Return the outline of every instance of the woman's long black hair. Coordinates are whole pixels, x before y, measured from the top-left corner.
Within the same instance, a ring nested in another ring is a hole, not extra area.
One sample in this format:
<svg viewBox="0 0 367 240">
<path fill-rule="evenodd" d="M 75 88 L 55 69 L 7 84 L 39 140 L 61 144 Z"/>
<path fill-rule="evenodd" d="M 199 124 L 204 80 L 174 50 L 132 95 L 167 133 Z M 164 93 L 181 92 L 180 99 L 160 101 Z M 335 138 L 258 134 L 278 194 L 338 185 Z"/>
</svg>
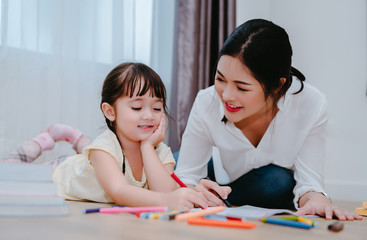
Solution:
<svg viewBox="0 0 367 240">
<path fill-rule="evenodd" d="M 301 88 L 295 94 L 300 93 L 303 89 L 303 83 L 305 76 L 295 68 L 291 66 L 292 50 L 288 35 L 284 29 L 270 21 L 262 19 L 253 19 L 244 23 L 235 29 L 225 42 L 219 54 L 219 58 L 224 55 L 227 55 L 238 58 L 252 73 L 257 81 L 262 85 L 266 99 L 269 97 L 273 98 L 273 109 L 276 109 L 278 100 L 287 92 L 292 83 L 292 76 L 296 76 L 301 81 Z M 286 81 L 283 83 L 280 78 L 285 78 Z"/>
</svg>

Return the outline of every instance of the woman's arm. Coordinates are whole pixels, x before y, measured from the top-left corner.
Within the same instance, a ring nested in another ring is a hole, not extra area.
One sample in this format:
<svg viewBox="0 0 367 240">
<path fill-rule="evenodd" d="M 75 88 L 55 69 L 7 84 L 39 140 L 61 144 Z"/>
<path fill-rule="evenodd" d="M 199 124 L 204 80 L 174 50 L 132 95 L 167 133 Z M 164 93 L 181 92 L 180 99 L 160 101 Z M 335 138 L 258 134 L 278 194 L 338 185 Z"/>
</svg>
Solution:
<svg viewBox="0 0 367 240">
<path fill-rule="evenodd" d="M 210 91 L 214 91 L 214 89 L 208 89 L 199 92 L 192 107 L 186 128 L 183 137 L 176 169 L 175 172 L 177 176 L 191 188 L 203 194 L 208 202 L 209 206 L 221 206 L 225 204 L 217 197 L 216 192 L 224 199 L 226 199 L 231 190 L 230 187 L 221 187 L 215 182 L 205 179 L 208 174 L 208 163 L 212 155 L 213 143 L 211 130 L 217 131 L 215 128 L 210 128 L 212 121 L 216 121 L 220 122 L 220 118 L 214 118 L 219 107 L 220 101 L 213 96 Z"/>
<path fill-rule="evenodd" d="M 339 220 L 348 220 L 361 219 L 361 217 L 353 213 L 340 209 L 334 208 L 329 198 L 322 194 L 323 190 L 323 176 L 325 156 L 325 140 L 326 136 L 327 114 L 326 115 L 327 104 L 325 100 L 321 105 L 319 115 L 314 125 L 308 134 L 302 149 L 298 155 L 295 164 L 295 174 L 296 186 L 295 188 L 296 202 L 299 208 L 298 214 L 317 214 L 331 220 L 334 214 Z"/>
<path fill-rule="evenodd" d="M 305 214 L 318 215 L 325 216 L 326 219 L 331 220 L 333 216 L 336 216 L 339 220 L 343 221 L 347 220 L 351 221 L 355 220 L 363 220 L 362 216 L 356 214 L 342 209 L 333 207 L 331 199 L 326 196 L 320 192 L 309 191 L 301 196 L 299 200 L 299 204 L 300 208 L 296 214 L 305 215 Z"/>
<path fill-rule="evenodd" d="M 116 161 L 111 155 L 101 150 L 90 150 L 90 160 L 100 184 L 104 190 L 113 200 L 116 204 L 124 206 L 157 206 L 162 205 L 172 209 L 187 210 L 193 208 L 195 204 L 206 207 L 207 205 L 205 198 L 197 192 L 187 188 L 183 188 L 167 193 L 157 192 L 144 189 L 129 185 L 126 179 Z"/>
<path fill-rule="evenodd" d="M 207 111 L 208 107 L 201 97 L 199 93 L 191 110 L 185 130 L 182 139 L 179 156 L 175 172 L 178 177 L 187 185 L 197 185 L 201 179 L 206 178 L 207 176 L 208 163 L 211 157 L 213 144 L 210 138 L 209 130 L 206 124 L 206 121 L 213 121 L 215 120 L 203 117 L 203 112 Z M 209 99 L 213 99 L 212 95 Z"/>
</svg>

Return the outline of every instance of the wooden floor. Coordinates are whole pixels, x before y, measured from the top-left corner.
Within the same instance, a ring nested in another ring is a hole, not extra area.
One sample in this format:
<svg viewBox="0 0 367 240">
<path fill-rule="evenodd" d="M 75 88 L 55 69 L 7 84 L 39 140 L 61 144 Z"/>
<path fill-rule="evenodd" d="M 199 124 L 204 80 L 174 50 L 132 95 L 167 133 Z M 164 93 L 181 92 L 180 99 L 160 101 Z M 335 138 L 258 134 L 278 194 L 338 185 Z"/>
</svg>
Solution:
<svg viewBox="0 0 367 240">
<path fill-rule="evenodd" d="M 356 239 L 367 240 L 367 220 L 365 217 L 362 221 L 346 222 L 342 231 L 337 233 L 329 231 L 326 227 L 334 221 L 327 221 L 322 218 L 313 219 L 319 222 L 319 227 L 309 230 L 305 230 L 296 228 L 267 224 L 254 220 L 258 226 L 252 230 L 189 225 L 185 222 L 179 222 L 173 221 L 167 222 L 159 220 L 144 220 L 130 214 L 102 214 L 98 213 L 84 214 L 82 210 L 88 208 L 95 208 L 108 206 L 104 204 L 85 202 L 80 202 L 68 201 L 70 213 L 67 217 L 39 218 L 0 218 L 0 239 L 5 240 L 12 239 L 35 239 L 40 240 L 45 239 L 49 240 L 62 239 L 76 239 L 80 240 L 85 239 L 91 240 L 98 239 L 148 239 L 168 240 L 177 239 L 202 240 L 206 239 L 210 240 L 223 239 L 227 240 L 238 239 L 279 239 L 283 240 L 288 239 L 305 239 L 309 240 L 328 239 L 328 240 L 335 239 L 352 240 Z M 353 211 L 357 207 L 361 207 L 362 203 L 342 202 L 335 202 L 340 207 Z"/>
</svg>

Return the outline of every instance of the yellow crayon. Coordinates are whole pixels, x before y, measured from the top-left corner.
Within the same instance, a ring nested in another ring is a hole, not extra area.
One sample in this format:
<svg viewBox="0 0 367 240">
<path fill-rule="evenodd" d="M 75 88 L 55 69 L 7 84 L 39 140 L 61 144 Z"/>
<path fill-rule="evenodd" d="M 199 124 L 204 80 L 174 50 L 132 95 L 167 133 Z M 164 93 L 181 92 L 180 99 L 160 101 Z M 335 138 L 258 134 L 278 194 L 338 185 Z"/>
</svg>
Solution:
<svg viewBox="0 0 367 240">
<path fill-rule="evenodd" d="M 312 220 L 299 216 L 298 216 L 297 220 L 300 222 L 306 223 L 310 225 L 314 225 L 314 222 Z"/>
</svg>

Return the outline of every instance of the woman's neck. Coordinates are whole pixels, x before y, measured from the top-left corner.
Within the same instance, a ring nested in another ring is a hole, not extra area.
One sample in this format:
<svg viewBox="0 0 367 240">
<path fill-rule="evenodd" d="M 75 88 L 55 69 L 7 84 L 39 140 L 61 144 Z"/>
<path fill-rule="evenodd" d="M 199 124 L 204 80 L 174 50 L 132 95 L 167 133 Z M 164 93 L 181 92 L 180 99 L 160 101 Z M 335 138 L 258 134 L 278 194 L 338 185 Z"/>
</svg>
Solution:
<svg viewBox="0 0 367 240">
<path fill-rule="evenodd" d="M 237 128 L 241 130 L 248 140 L 252 143 L 254 147 L 257 147 L 263 137 L 269 126 L 272 121 L 276 115 L 278 111 L 278 108 L 274 110 L 272 107 L 267 107 L 262 111 L 261 111 L 256 114 L 242 120 L 234 124 Z M 271 106 L 273 105 L 269 105 L 267 106 Z"/>
</svg>

